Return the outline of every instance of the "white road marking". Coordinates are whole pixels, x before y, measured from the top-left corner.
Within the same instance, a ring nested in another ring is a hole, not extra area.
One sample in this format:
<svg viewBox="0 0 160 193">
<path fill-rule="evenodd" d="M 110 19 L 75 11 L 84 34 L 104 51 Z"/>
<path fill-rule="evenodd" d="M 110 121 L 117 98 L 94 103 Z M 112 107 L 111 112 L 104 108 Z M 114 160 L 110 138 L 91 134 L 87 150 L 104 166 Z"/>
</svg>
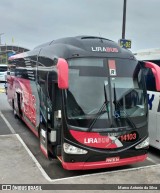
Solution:
<svg viewBox="0 0 160 193">
<path fill-rule="evenodd" d="M 12 134 L 16 135 L 17 138 L 21 143 L 29 155 L 35 163 L 41 172 L 43 176 L 44 176 L 46 180 L 51 181 L 53 180 L 47 175 L 47 174 L 39 163 L 35 157 L 26 145 L 18 133 L 17 135 L 15 131 L 8 121 L 4 116 L 0 110 L 0 115 L 5 122 L 6 124 L 10 130 Z"/>
<path fill-rule="evenodd" d="M 22 139 L 19 135 L 20 134 L 16 134 L 16 135 L 18 139 L 26 150 L 30 156 L 37 166 L 39 170 L 40 170 L 42 174 L 45 178 L 46 180 L 51 181 L 53 180 L 47 175 L 47 174 L 42 167 L 35 157 L 26 145 Z"/>
<path fill-rule="evenodd" d="M 17 134 L 3 134 L 5 135 L 0 135 L 0 137 L 6 137 L 15 135 Z"/>
<path fill-rule="evenodd" d="M 160 166 L 160 164 L 145 166 L 134 168 L 119 170 L 107 172 L 103 172 L 99 173 L 89 174 L 77 176 L 63 178 L 57 179 L 52 180 L 44 170 L 40 164 L 32 153 L 26 145 L 22 139 L 19 134 L 15 134 L 16 132 L 15 131 L 13 128 L 4 116 L 0 110 L 0 115 L 3 119 L 8 127 L 12 133 L 16 135 L 17 139 L 19 140 L 30 156 L 41 172 L 45 179 L 49 181 L 50 182 L 54 182 L 58 181 L 67 180 L 78 178 L 94 176 L 99 175 L 109 174 L 121 172 L 125 172 L 138 170 L 148 168 L 157 167 L 155 166 Z M 151 158 L 147 158 L 147 160 L 151 161 L 151 162 L 155 163 Z"/>
<path fill-rule="evenodd" d="M 157 164 L 157 162 L 152 159 L 153 158 L 147 157 L 147 160 L 155 164 Z"/>
</svg>

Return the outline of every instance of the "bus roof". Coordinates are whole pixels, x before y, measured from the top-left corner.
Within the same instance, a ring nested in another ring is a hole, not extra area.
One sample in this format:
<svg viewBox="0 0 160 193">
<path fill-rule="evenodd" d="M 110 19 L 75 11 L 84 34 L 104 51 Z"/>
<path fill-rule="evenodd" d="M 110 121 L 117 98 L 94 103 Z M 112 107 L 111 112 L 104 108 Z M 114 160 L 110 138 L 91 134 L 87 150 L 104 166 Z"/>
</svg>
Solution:
<svg viewBox="0 0 160 193">
<path fill-rule="evenodd" d="M 52 59 L 56 57 L 66 59 L 80 57 L 109 57 L 131 59 L 135 59 L 134 55 L 133 54 L 130 50 L 122 48 L 115 42 L 111 40 L 105 38 L 93 36 L 78 36 L 74 37 L 68 37 L 59 39 L 42 44 L 31 51 L 26 52 L 16 55 L 10 57 L 9 60 L 12 60 L 21 58 L 33 55 L 42 55 Z"/>
</svg>

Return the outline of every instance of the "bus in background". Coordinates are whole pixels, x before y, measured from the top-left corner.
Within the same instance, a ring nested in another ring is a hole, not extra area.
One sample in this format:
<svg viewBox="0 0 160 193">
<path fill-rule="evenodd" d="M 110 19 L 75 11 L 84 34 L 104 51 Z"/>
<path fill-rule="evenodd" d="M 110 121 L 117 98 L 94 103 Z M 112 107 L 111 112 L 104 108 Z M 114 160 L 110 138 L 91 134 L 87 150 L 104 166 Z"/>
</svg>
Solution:
<svg viewBox="0 0 160 193">
<path fill-rule="evenodd" d="M 148 96 L 149 112 L 149 130 L 150 146 L 160 149 L 160 93 L 158 89 L 157 91 L 156 84 L 154 74 L 149 68 L 146 72 L 146 83 Z M 160 66 L 160 49 L 156 48 L 158 49 L 147 49 L 139 51 L 135 54 L 135 56 L 138 60 L 143 61 L 149 61 L 154 63 L 158 66 Z"/>
<path fill-rule="evenodd" d="M 7 64 L 0 64 L 0 82 L 5 82 L 6 81 L 7 69 Z"/>
<path fill-rule="evenodd" d="M 78 36 L 76 37 L 63 38 L 43 44 L 30 51 L 9 57 L 9 62 L 7 80 L 8 85 L 7 92 L 8 100 L 13 109 L 16 116 L 20 117 L 40 140 L 40 148 L 46 157 L 58 158 L 62 164 L 63 168 L 70 170 L 80 170 L 104 168 L 126 165 L 146 160 L 149 143 L 148 132 L 148 104 L 146 87 L 144 75 L 147 68 L 151 68 L 155 75 L 157 89 L 160 90 L 160 81 L 157 76 L 160 75 L 160 71 L 155 64 L 147 62 L 138 62 L 131 52 L 118 46 L 115 42 L 101 37 L 87 36 Z"/>
</svg>

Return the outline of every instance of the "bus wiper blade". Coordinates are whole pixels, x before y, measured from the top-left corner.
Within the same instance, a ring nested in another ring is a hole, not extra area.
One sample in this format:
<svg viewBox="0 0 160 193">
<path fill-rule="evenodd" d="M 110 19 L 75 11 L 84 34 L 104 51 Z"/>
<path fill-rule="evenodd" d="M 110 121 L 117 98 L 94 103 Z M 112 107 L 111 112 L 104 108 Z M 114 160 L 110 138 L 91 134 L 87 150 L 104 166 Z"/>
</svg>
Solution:
<svg viewBox="0 0 160 193">
<path fill-rule="evenodd" d="M 109 118 L 109 111 L 107 106 L 109 102 L 107 98 L 107 96 L 105 84 L 104 85 L 104 92 L 105 100 L 103 104 L 100 108 L 97 114 L 97 115 L 90 125 L 88 129 L 88 131 L 91 131 L 95 123 L 99 117 L 103 115 L 103 114 L 107 112 L 108 114 L 108 120 Z M 103 109 L 106 107 L 106 110 Z"/>
<path fill-rule="evenodd" d="M 128 123 L 128 125 L 132 126 L 131 127 L 136 129 L 136 127 L 133 121 L 132 122 L 128 115 L 126 111 L 125 111 L 123 107 L 120 103 L 121 102 L 117 101 L 116 91 L 115 82 L 114 84 L 113 92 L 114 94 L 114 102 L 113 102 L 115 106 L 115 111 L 119 111 L 120 113 L 120 109 L 123 109 L 123 111 L 126 117 L 125 118 Z"/>
<path fill-rule="evenodd" d="M 125 114 L 125 118 L 128 123 L 132 128 L 136 129 L 136 127 L 134 123 L 129 117 L 129 116 L 125 110 L 123 108 L 123 113 Z M 119 106 L 119 110 L 120 112 L 120 108 L 124 107 L 119 103 L 120 102 L 114 101 L 115 106 L 116 108 L 115 109 L 117 110 Z"/>
<path fill-rule="evenodd" d="M 116 110 L 120 111 L 120 108 L 122 108 L 125 115 L 126 115 L 125 119 L 127 120 L 128 124 L 129 125 L 133 128 L 136 129 L 136 127 L 133 121 L 132 122 L 128 115 L 126 111 L 124 110 L 122 104 L 121 106 L 120 102 L 117 101 L 116 93 L 115 84 L 114 82 L 114 89 L 113 87 L 114 91 L 114 102 L 113 102 L 115 106 L 115 110 L 118 111 Z"/>
<path fill-rule="evenodd" d="M 126 119 L 128 123 L 128 126 L 129 124 L 132 128 L 136 129 L 136 127 L 133 121 L 130 121 L 132 120 L 128 117 L 126 117 Z"/>
<path fill-rule="evenodd" d="M 98 118 L 102 116 L 104 113 L 108 112 L 108 110 L 104 110 L 104 109 L 107 105 L 109 103 L 106 103 L 106 100 L 100 108 L 95 118 L 90 125 L 88 129 L 88 131 L 91 131 L 94 125 Z"/>
</svg>

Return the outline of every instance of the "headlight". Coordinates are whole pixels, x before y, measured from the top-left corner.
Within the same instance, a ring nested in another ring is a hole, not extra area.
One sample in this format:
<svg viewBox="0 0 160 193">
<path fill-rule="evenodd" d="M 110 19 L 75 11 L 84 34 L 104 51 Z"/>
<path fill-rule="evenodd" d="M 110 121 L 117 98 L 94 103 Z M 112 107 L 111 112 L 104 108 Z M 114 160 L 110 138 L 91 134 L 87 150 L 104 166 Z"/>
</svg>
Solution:
<svg viewBox="0 0 160 193">
<path fill-rule="evenodd" d="M 135 147 L 137 149 L 145 148 L 145 147 L 149 146 L 149 137 Z"/>
<path fill-rule="evenodd" d="M 64 143 L 63 146 L 64 152 L 68 154 L 87 154 L 87 151 L 76 147 L 67 143 Z"/>
</svg>

